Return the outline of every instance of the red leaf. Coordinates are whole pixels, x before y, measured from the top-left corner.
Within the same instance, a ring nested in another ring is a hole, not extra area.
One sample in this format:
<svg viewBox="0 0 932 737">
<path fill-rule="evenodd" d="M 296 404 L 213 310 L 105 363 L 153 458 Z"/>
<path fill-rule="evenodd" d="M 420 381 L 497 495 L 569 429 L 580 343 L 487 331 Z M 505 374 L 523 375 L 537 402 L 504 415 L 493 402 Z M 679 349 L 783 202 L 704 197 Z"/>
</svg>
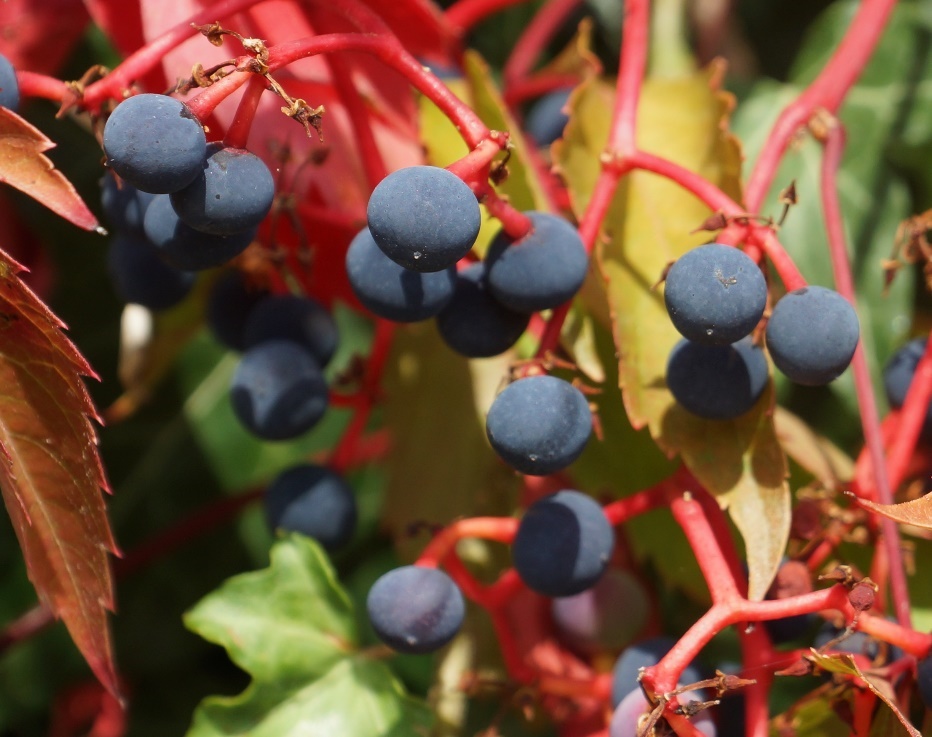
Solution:
<svg viewBox="0 0 932 737">
<path fill-rule="evenodd" d="M 73 186 L 43 153 L 56 145 L 43 133 L 8 109 L 0 106 L 0 180 L 27 194 L 72 223 L 86 230 L 95 230 L 99 225 L 96 218 L 83 201 Z"/>
<path fill-rule="evenodd" d="M 890 519 L 896 522 L 932 531 L 932 492 L 918 499 L 897 504 L 887 505 L 876 503 L 866 499 L 856 498 L 857 503 L 879 515 Z"/>
<path fill-rule="evenodd" d="M 84 32 L 88 19 L 88 14 L 81 0 L 4 0 L 0 5 L 0 26 L 3 30 L 0 40 L 0 52 L 7 57 L 16 69 L 51 74 L 58 70 Z"/>
<path fill-rule="evenodd" d="M 0 488 L 26 560 L 28 574 L 41 599 L 64 623 L 98 679 L 110 692 L 117 693 L 116 675 L 106 611 L 114 606 L 108 552 L 116 552 L 101 492 L 108 487 L 96 446 L 96 434 L 90 420 L 98 418 L 81 376 L 94 374 L 87 362 L 61 331 L 62 323 L 17 277 L 22 267 L 0 250 Z"/>
</svg>

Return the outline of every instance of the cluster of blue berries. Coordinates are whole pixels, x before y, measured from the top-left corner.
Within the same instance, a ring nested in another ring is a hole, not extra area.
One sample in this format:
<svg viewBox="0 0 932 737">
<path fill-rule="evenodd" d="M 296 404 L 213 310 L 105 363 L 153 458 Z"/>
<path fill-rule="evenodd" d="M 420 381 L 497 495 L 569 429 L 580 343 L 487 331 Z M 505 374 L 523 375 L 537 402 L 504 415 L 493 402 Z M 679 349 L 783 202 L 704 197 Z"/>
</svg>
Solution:
<svg viewBox="0 0 932 737">
<path fill-rule="evenodd" d="M 433 166 L 413 166 L 391 173 L 374 189 L 367 207 L 368 227 L 356 235 L 346 255 L 347 277 L 359 301 L 375 315 L 398 322 L 413 322 L 435 317 L 441 336 L 454 351 L 471 358 L 495 356 L 510 348 L 526 330 L 532 313 L 556 307 L 573 297 L 583 283 L 589 262 L 577 229 L 560 216 L 539 212 L 528 212 L 532 229 L 522 238 L 514 241 L 503 230 L 494 238 L 484 262 L 471 264 L 457 271 L 457 264 L 472 250 L 480 229 L 480 210 L 472 190 L 452 172 Z"/>
<path fill-rule="evenodd" d="M 741 250 L 714 242 L 689 251 L 672 265 L 665 279 L 665 304 L 673 324 L 684 337 L 672 350 L 667 366 L 667 385 L 677 401 L 692 414 L 708 419 L 733 419 L 752 409 L 769 381 L 767 362 L 761 347 L 749 337 L 762 318 L 767 302 L 767 284 L 759 267 Z M 810 386 L 825 385 L 839 376 L 851 362 L 859 337 L 859 322 L 852 306 L 837 292 L 820 286 L 808 286 L 787 293 L 775 304 L 765 329 L 766 345 L 775 366 L 793 382 Z"/>
<path fill-rule="evenodd" d="M 275 194 L 274 178 L 266 165 L 250 151 L 207 142 L 203 127 L 182 101 L 164 95 L 142 94 L 130 97 L 117 106 L 108 119 L 102 135 L 107 164 L 120 181 L 108 173 L 103 182 L 103 207 L 116 232 L 110 246 L 109 265 L 118 293 L 124 301 L 138 303 L 155 310 L 167 309 L 184 298 L 194 282 L 193 272 L 225 264 L 240 253 L 253 241 L 258 224 L 269 213 Z"/>
</svg>

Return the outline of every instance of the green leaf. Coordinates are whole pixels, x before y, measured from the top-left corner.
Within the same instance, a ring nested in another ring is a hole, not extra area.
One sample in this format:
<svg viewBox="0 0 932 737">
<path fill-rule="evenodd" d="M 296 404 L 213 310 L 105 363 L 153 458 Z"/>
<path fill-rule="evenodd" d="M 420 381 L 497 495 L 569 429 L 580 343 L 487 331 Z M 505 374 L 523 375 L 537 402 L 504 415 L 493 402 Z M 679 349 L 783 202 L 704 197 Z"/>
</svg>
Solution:
<svg viewBox="0 0 932 737">
<path fill-rule="evenodd" d="M 688 414 L 675 401 L 664 383 L 668 354 L 680 337 L 667 316 L 661 292 L 654 288 L 669 263 L 708 238 L 691 234 L 710 214 L 705 205 L 674 183 L 645 172 L 633 172 L 620 183 L 603 226 L 603 241 L 596 244 L 596 262 L 605 280 L 588 279 L 582 295 L 595 316 L 604 315 L 607 298 L 609 320 L 619 358 L 619 379 L 628 416 L 635 429 L 647 426 L 660 447 L 671 456 L 679 453 L 691 471 L 731 514 L 745 541 L 750 573 L 750 597 L 762 599 L 783 554 L 789 533 L 790 509 L 785 460 L 774 432 L 769 391 L 747 414 L 733 421 L 706 421 Z M 639 147 L 656 152 L 698 173 L 738 198 L 739 149 L 724 125 L 730 108 L 730 99 L 717 90 L 718 70 L 713 69 L 687 77 L 646 82 L 638 111 Z M 600 153 L 608 139 L 615 86 L 594 79 L 578 89 L 572 100 L 574 110 L 562 144 L 555 145 L 559 165 L 570 188 L 574 209 L 581 215 L 589 199 L 600 171 Z"/>
<path fill-rule="evenodd" d="M 399 429 L 393 435 L 392 450 L 387 460 L 388 480 L 383 520 L 401 550 L 402 559 L 410 559 L 419 554 L 425 540 L 405 534 L 412 523 L 445 524 L 460 516 L 512 513 L 517 495 L 518 477 L 492 451 L 485 433 L 484 417 L 507 372 L 510 353 L 496 358 L 470 361 L 454 353 L 440 338 L 432 321 L 398 329 L 384 382 L 386 426 Z"/>
<path fill-rule="evenodd" d="M 356 649 L 358 637 L 352 607 L 319 545 L 304 536 L 292 535 L 279 541 L 272 549 L 269 569 L 235 576 L 199 603 L 185 616 L 185 625 L 206 639 L 224 647 L 231 659 L 254 678 L 244 693 L 233 697 L 209 697 L 197 709 L 188 737 L 247 735 L 254 737 L 289 737 L 310 734 L 343 734 L 358 737 L 421 737 L 429 731 L 432 715 L 423 703 L 406 695 L 385 664 Z"/>
<path fill-rule="evenodd" d="M 932 190 L 932 151 L 923 150 L 929 139 L 928 121 L 932 115 L 932 88 L 919 82 L 932 77 L 932 59 L 927 52 L 929 27 L 927 3 L 902 3 L 897 7 L 874 55 L 841 107 L 840 118 L 848 134 L 846 150 L 838 176 L 838 192 L 853 263 L 864 344 L 878 396 L 883 396 L 879 382 L 881 366 L 910 333 L 915 282 L 909 273 L 900 274 L 885 297 L 881 262 L 890 256 L 898 223 L 916 210 L 926 209 L 927 201 L 913 201 L 909 191 L 917 178 L 923 182 L 927 193 Z M 790 148 L 776 176 L 773 191 L 763 205 L 762 214 L 778 214 L 777 192 L 795 179 L 798 198 L 779 234 L 782 242 L 809 282 L 830 286 L 833 282 L 820 199 L 821 146 L 808 136 Z M 778 114 L 818 72 L 847 29 L 859 2 L 835 2 L 812 28 L 795 65 L 790 84 L 760 83 L 738 108 L 733 126 L 744 142 L 749 162 L 753 162 Z M 830 434 L 848 438 L 859 430 L 857 401 L 850 371 L 828 387 L 837 405 L 819 416 L 833 418 Z M 811 392 L 796 389 L 780 377 L 778 384 L 783 399 L 796 391 L 801 401 L 811 405 Z"/>
<path fill-rule="evenodd" d="M 790 724 L 795 737 L 848 737 L 851 733 L 850 726 L 845 724 L 833 709 L 830 701 L 822 695 L 821 697 L 809 697 L 786 714 L 778 717 L 772 721 L 770 731 L 771 737 L 781 737 L 786 734 L 786 729 Z"/>
</svg>

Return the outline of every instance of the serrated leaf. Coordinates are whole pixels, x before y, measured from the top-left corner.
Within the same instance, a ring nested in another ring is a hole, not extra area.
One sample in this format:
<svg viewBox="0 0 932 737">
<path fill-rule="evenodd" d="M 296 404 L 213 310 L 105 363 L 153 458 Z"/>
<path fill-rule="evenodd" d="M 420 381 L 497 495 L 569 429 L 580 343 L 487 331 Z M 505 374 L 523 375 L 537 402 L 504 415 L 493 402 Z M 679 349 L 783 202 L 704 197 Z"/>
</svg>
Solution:
<svg viewBox="0 0 932 737">
<path fill-rule="evenodd" d="M 98 453 L 96 433 L 91 423 L 97 415 L 81 377 L 95 374 L 61 329 L 64 325 L 17 277 L 22 267 L 0 251 L 0 488 L 25 558 L 28 574 L 40 598 L 63 621 L 97 678 L 113 693 L 118 692 L 107 613 L 114 606 L 108 554 L 116 550 L 107 518 L 102 492 L 109 489 Z"/>
<path fill-rule="evenodd" d="M 253 737 L 293 737 L 310 734 L 352 735 L 356 737 L 424 737 L 429 729 L 432 715 L 423 703 L 406 695 L 385 664 L 356 651 L 358 637 L 352 607 L 323 551 L 313 540 L 296 534 L 279 540 L 272 548 L 270 568 L 234 577 L 203 599 L 185 617 L 185 625 L 206 639 L 224 647 L 231 659 L 253 677 L 251 685 L 237 697 L 207 697 L 196 711 L 188 737 L 248 736 Z"/>
<path fill-rule="evenodd" d="M 924 529 L 932 530 L 932 492 L 918 499 L 896 504 L 888 505 L 876 503 L 866 499 L 856 499 L 857 503 L 877 514 L 902 524 L 910 525 Z"/>
<path fill-rule="evenodd" d="M 762 599 L 784 552 L 789 533 L 790 509 L 785 460 L 775 435 L 771 413 L 772 395 L 768 391 L 750 412 L 733 421 L 706 421 L 689 414 L 677 405 L 665 384 L 667 356 L 680 337 L 668 317 L 660 289 L 654 289 L 668 263 L 708 238 L 690 233 L 711 214 L 701 202 L 674 183 L 644 172 L 633 172 L 621 182 L 603 225 L 603 241 L 597 242 L 595 256 L 604 280 L 588 279 L 582 294 L 595 315 L 602 314 L 606 297 L 619 363 L 619 378 L 630 423 L 637 429 L 646 425 L 661 448 L 670 455 L 679 454 L 698 480 L 728 508 L 745 541 L 750 573 L 750 597 Z M 647 80 L 638 109 L 638 144 L 644 150 L 655 152 L 706 177 L 737 198 L 740 150 L 725 126 L 732 101 L 717 90 L 719 70 L 715 68 L 681 79 Z M 600 171 L 600 155 L 608 138 L 615 86 L 600 79 L 583 84 L 572 99 L 573 111 L 563 142 L 553 146 L 578 215 L 584 211 Z"/>
<path fill-rule="evenodd" d="M 844 654 L 823 655 L 811 648 L 811 655 L 806 656 L 820 667 L 830 672 L 855 676 L 861 679 L 867 686 L 888 708 L 897 718 L 890 721 L 894 731 L 886 733 L 892 736 L 898 734 L 905 734 L 911 737 L 922 737 L 919 731 L 914 728 L 900 711 L 896 703 L 896 696 L 891 683 L 873 676 L 865 675 L 858 667 L 851 655 Z"/>
<path fill-rule="evenodd" d="M 56 145 L 41 132 L 9 109 L 0 107 L 0 181 L 10 185 L 32 197 L 59 215 L 77 226 L 90 231 L 97 229 L 99 224 L 74 187 L 43 153 Z"/>
</svg>

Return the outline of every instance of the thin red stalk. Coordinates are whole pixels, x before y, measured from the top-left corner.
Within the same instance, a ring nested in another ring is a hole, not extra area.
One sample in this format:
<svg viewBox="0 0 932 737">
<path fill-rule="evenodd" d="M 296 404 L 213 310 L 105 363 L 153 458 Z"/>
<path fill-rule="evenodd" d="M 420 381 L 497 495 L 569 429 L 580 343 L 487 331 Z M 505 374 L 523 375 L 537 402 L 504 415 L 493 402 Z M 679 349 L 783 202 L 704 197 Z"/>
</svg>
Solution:
<svg viewBox="0 0 932 737">
<path fill-rule="evenodd" d="M 853 714 L 852 737 L 858 737 L 869 734 L 877 698 L 875 694 L 866 688 L 854 689 L 854 701 Z"/>
<path fill-rule="evenodd" d="M 748 234 L 748 239 L 751 245 L 760 247 L 772 262 L 776 271 L 787 290 L 791 291 L 805 287 L 808 284 L 796 265 L 779 242 L 775 234 L 771 228 L 756 227 L 750 226 Z"/>
<path fill-rule="evenodd" d="M 56 619 L 51 610 L 42 604 L 38 604 L 7 625 L 0 632 L 0 654 L 4 653 L 14 645 L 29 639 L 43 631 L 55 623 Z"/>
<path fill-rule="evenodd" d="M 641 151 L 635 151 L 625 158 L 628 168 L 644 170 L 663 176 L 675 182 L 698 198 L 713 212 L 719 212 L 730 218 L 737 217 L 746 214 L 743 208 L 714 184 L 703 177 L 669 160 Z"/>
<path fill-rule="evenodd" d="M 51 100 L 60 103 L 67 99 L 73 93 L 65 82 L 47 75 L 26 71 L 17 71 L 16 76 L 21 98 L 39 98 Z"/>
<path fill-rule="evenodd" d="M 787 657 L 776 653 L 766 633 L 762 627 L 747 628 L 738 626 L 737 632 L 741 646 L 743 670 L 747 677 L 753 678 L 756 682 L 742 689 L 745 700 L 745 737 L 769 737 L 769 710 L 768 697 L 773 678 L 772 671 L 776 669 L 778 657 Z M 785 667 L 789 666 L 796 658 L 787 658 Z"/>
<path fill-rule="evenodd" d="M 646 70 L 650 23 L 650 0 L 626 0 L 620 59 L 619 74 L 617 79 L 615 104 L 608 148 L 616 155 L 629 156 L 636 151 L 636 124 L 641 88 Z"/>
<path fill-rule="evenodd" d="M 264 0 L 223 0 L 193 15 L 179 23 L 125 59 L 120 65 L 104 78 L 87 86 L 83 99 L 85 107 L 93 112 L 97 111 L 102 103 L 109 98 L 121 98 L 124 91 L 136 80 L 141 78 L 161 64 L 165 55 L 185 40 L 199 33 L 194 27 L 209 24 L 247 8 L 260 4 Z"/>
<path fill-rule="evenodd" d="M 932 397 L 932 339 L 927 344 L 924 354 L 918 364 L 902 407 L 897 414 L 899 422 L 895 426 L 894 432 L 890 442 L 887 457 L 889 481 L 892 488 L 898 488 L 904 480 L 921 433 Z"/>
<path fill-rule="evenodd" d="M 475 188 L 480 195 L 481 201 L 490 215 L 500 221 L 504 232 L 513 240 L 521 240 L 531 229 L 531 221 L 525 214 L 517 210 L 494 191 L 491 186 L 486 184 Z"/>
<path fill-rule="evenodd" d="M 825 143 L 821 174 L 821 196 L 836 287 L 841 295 L 857 308 L 854 280 L 849 259 L 842 215 L 837 192 L 837 175 L 845 145 L 844 129 L 837 124 L 829 132 Z M 893 496 L 888 476 L 876 402 L 871 379 L 865 356 L 862 337 L 859 341 L 853 360 L 853 369 L 863 431 L 870 452 L 876 500 L 884 504 L 892 504 Z M 883 517 L 881 524 L 884 549 L 886 553 L 892 599 L 897 618 L 902 625 L 909 626 L 911 619 L 909 595 L 898 527 L 894 521 Z"/>
<path fill-rule="evenodd" d="M 529 99 L 538 97 L 556 90 L 575 86 L 581 81 L 577 74 L 542 73 L 531 77 L 521 79 L 509 85 L 503 92 L 505 102 L 512 107 L 516 106 Z"/>
<path fill-rule="evenodd" d="M 503 77 L 504 87 L 508 88 L 522 80 L 529 75 L 548 44 L 553 38 L 573 11 L 581 4 L 581 0 L 549 0 L 535 14 L 517 40 L 503 68 Z"/>
<path fill-rule="evenodd" d="M 857 13 L 839 45 L 819 75 L 799 97 L 784 109 L 771 131 L 751 173 L 745 193 L 745 201 L 750 211 L 757 212 L 762 205 L 787 147 L 799 129 L 807 123 L 818 107 L 835 112 L 871 57 L 897 0 L 865 0 L 859 5 Z"/>
<path fill-rule="evenodd" d="M 445 11 L 445 17 L 448 23 L 462 35 L 464 35 L 482 20 L 506 8 L 526 2 L 528 0 L 458 0 Z"/>
<path fill-rule="evenodd" d="M 262 95 L 267 90 L 267 81 L 263 76 L 255 75 L 250 78 L 240 102 L 233 120 L 224 138 L 224 143 L 228 146 L 234 148 L 247 148 L 249 135 Z"/>
<path fill-rule="evenodd" d="M 674 517 L 686 535 L 705 579 L 714 603 L 728 602 L 739 596 L 739 589 L 731 566 L 719 546 L 717 537 L 708 521 L 702 504 L 688 492 L 671 499 L 671 510 Z"/>
<path fill-rule="evenodd" d="M 669 486 L 664 483 L 635 493 L 630 496 L 614 501 L 604 507 L 604 512 L 610 523 L 614 527 L 644 513 L 665 507 L 668 500 Z"/>
<path fill-rule="evenodd" d="M 422 552 L 418 560 L 418 565 L 437 567 L 443 559 L 453 551 L 457 542 L 465 538 L 476 538 L 496 541 L 505 544 L 510 544 L 513 540 L 517 530 L 518 520 L 513 518 L 487 517 L 477 517 L 459 520 L 450 524 L 434 537 Z"/>
<path fill-rule="evenodd" d="M 932 647 L 932 634 L 914 631 L 910 625 L 905 626 L 889 620 L 884 617 L 863 613 L 859 617 L 857 629 L 875 638 L 896 646 L 905 652 L 918 658 L 926 657 Z"/>
</svg>

